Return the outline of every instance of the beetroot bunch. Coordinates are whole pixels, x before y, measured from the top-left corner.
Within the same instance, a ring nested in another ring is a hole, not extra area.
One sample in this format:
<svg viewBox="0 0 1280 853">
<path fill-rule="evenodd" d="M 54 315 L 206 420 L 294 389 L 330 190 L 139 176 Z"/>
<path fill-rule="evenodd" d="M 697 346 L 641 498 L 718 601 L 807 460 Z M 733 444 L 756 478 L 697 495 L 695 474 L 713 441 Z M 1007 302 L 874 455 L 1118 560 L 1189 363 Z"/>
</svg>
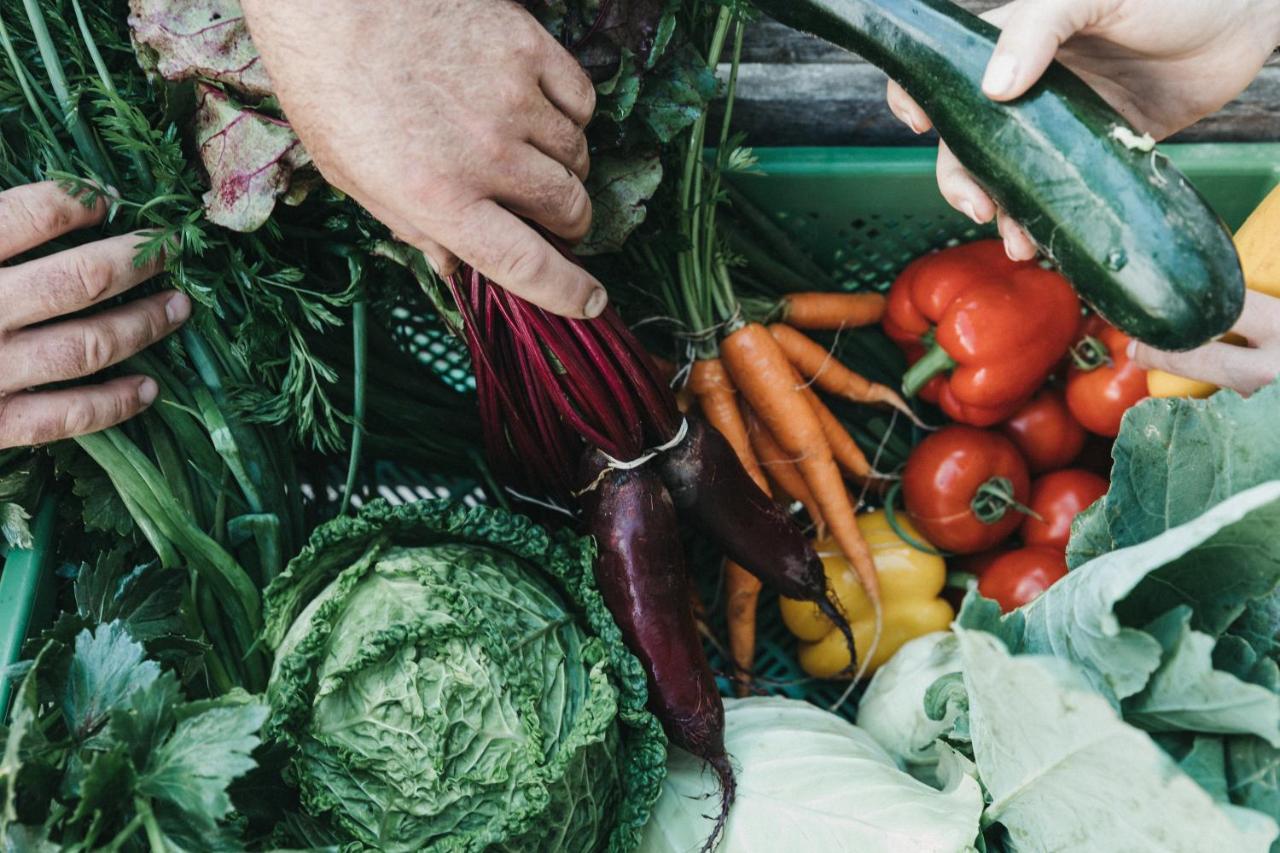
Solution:
<svg viewBox="0 0 1280 853">
<path fill-rule="evenodd" d="M 630 649 L 644 665 L 650 685 L 650 705 L 674 743 L 711 764 L 722 781 L 721 827 L 733 800 L 734 781 L 723 741 L 724 711 L 691 608 L 690 582 L 680 543 L 679 514 L 689 518 L 729 556 L 788 597 L 817 602 L 848 633 L 847 622 L 830 602 L 821 561 L 794 521 L 745 472 L 727 441 L 704 421 L 683 416 L 653 360 L 611 307 L 593 321 L 558 317 L 494 285 L 474 270 L 462 269 L 450 282 L 472 359 L 485 444 L 492 469 L 506 487 L 530 497 L 576 506 L 582 513 L 582 527 L 597 540 L 596 582 Z"/>
</svg>

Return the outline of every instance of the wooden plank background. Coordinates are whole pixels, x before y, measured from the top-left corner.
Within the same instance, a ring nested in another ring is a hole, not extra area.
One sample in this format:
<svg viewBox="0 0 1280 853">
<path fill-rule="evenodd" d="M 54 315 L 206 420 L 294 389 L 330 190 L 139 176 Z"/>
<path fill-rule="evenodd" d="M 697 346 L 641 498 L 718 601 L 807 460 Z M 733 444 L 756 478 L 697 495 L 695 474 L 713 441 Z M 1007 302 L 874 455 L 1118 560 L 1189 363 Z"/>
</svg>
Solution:
<svg viewBox="0 0 1280 853">
<path fill-rule="evenodd" d="M 886 76 L 854 55 L 766 20 L 756 24 L 748 35 L 741 75 L 735 129 L 747 132 L 751 145 L 871 145 L 934 144 L 936 136 L 918 137 L 893 117 L 884 103 Z M 1280 141 L 1280 64 L 1273 61 L 1237 101 L 1176 137 L 1174 141 Z M 960 4 L 978 13 L 1001 4 L 1002 0 L 959 0 Z"/>
</svg>

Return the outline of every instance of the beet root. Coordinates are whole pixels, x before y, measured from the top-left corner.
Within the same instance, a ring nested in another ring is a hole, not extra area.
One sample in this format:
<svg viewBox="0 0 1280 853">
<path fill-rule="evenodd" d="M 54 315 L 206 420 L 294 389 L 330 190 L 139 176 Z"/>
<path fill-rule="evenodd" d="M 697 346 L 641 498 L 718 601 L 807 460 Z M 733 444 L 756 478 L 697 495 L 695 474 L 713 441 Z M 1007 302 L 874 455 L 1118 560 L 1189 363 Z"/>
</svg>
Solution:
<svg viewBox="0 0 1280 853">
<path fill-rule="evenodd" d="M 829 590 L 823 565 L 811 543 L 784 509 L 761 490 L 741 464 L 728 441 L 702 418 L 690 415 L 685 440 L 659 457 L 661 475 L 678 510 L 692 518 L 704 533 L 715 542 L 729 559 L 741 565 L 782 596 L 797 600 L 814 602 L 842 633 L 850 650 L 852 662 L 857 660 L 852 630 Z"/>
<path fill-rule="evenodd" d="M 582 483 L 590 484 L 580 496 L 588 529 L 598 544 L 595 572 L 598 587 L 626 642 L 648 673 L 650 710 L 658 717 L 672 742 L 710 764 L 721 780 L 721 812 L 707 849 L 713 848 L 734 799 L 735 783 L 724 744 L 724 707 L 698 633 L 690 603 L 689 584 L 673 500 L 652 464 L 629 470 L 613 469 L 600 451 L 591 450 L 584 459 Z"/>
</svg>

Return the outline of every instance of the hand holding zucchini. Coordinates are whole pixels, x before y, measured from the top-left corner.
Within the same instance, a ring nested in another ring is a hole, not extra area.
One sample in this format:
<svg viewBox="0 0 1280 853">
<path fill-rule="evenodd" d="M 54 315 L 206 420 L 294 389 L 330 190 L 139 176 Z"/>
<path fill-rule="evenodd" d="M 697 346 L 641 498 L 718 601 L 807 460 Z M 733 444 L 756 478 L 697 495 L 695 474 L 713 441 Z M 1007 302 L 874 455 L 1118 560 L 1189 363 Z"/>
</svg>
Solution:
<svg viewBox="0 0 1280 853">
<path fill-rule="evenodd" d="M 756 0 L 757 6 L 780 21 L 857 52 L 892 76 L 926 111 L 959 159 L 1000 205 L 1026 228 L 1089 303 L 1114 325 L 1142 341 L 1166 350 L 1187 350 L 1227 331 L 1240 315 L 1245 285 L 1229 233 L 1190 182 L 1075 74 L 1055 63 L 1028 95 L 1010 103 L 995 103 L 982 92 L 981 81 L 999 31 L 946 0 Z"/>
</svg>

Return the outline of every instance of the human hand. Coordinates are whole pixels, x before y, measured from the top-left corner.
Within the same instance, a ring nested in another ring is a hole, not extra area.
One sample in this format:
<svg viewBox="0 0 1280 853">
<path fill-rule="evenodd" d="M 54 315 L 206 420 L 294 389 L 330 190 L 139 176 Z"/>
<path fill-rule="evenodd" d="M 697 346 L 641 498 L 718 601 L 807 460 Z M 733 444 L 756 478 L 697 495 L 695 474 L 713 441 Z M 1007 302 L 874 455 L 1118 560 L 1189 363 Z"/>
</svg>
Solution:
<svg viewBox="0 0 1280 853">
<path fill-rule="evenodd" d="M 1055 57 L 1074 71 L 1139 130 L 1163 139 L 1221 108 L 1248 86 L 1280 41 L 1280 0 L 1220 0 L 1214 3 L 1159 0 L 1016 0 L 983 16 L 1003 30 L 982 84 L 987 95 L 998 101 L 1013 101 L 1031 89 Z M 1025 231 L 1003 213 L 943 143 L 938 156 L 938 182 L 946 201 L 981 225 L 996 217 L 1010 257 L 1016 261 L 1034 258 L 1038 249 Z M 921 108 L 896 83 L 889 83 L 889 108 L 918 134 L 933 126 Z"/>
<path fill-rule="evenodd" d="M 1189 352 L 1168 353 L 1153 349 L 1135 341 L 1130 346 L 1130 357 L 1147 370 L 1162 370 L 1173 375 L 1232 389 L 1248 396 L 1280 378 L 1280 299 L 1254 291 L 1247 291 L 1244 311 L 1233 332 L 1245 340 L 1241 346 L 1219 341 Z"/>
<path fill-rule="evenodd" d="M 402 239 L 423 251 L 439 273 L 451 273 L 459 258 L 505 288 L 553 312 L 568 316 L 597 316 L 607 304 L 606 292 L 592 276 L 564 257 L 523 218 L 568 241 L 582 240 L 591 225 L 591 201 L 583 183 L 590 165 L 584 129 L 594 112 L 595 91 L 575 59 L 526 12 L 510 0 L 381 0 L 336 4 L 319 0 L 244 0 L 242 7 L 285 114 L 325 178 L 358 201 Z"/>
<path fill-rule="evenodd" d="M 153 379 L 141 376 L 120 377 L 98 385 L 52 390 L 30 390 L 46 384 L 88 377 L 137 353 L 175 331 L 190 315 L 191 302 L 176 290 L 159 293 L 89 316 L 61 319 L 125 293 L 160 272 L 160 265 L 134 266 L 140 235 L 134 234 L 101 240 L 18 265 L 0 267 L 0 428 L 0 448 L 40 444 L 106 429 L 139 414 L 155 400 L 159 389 Z M 101 223 L 107 211 L 105 200 L 90 208 L 52 181 L 19 187 L 0 193 L 0 263 L 69 232 Z"/>
</svg>

